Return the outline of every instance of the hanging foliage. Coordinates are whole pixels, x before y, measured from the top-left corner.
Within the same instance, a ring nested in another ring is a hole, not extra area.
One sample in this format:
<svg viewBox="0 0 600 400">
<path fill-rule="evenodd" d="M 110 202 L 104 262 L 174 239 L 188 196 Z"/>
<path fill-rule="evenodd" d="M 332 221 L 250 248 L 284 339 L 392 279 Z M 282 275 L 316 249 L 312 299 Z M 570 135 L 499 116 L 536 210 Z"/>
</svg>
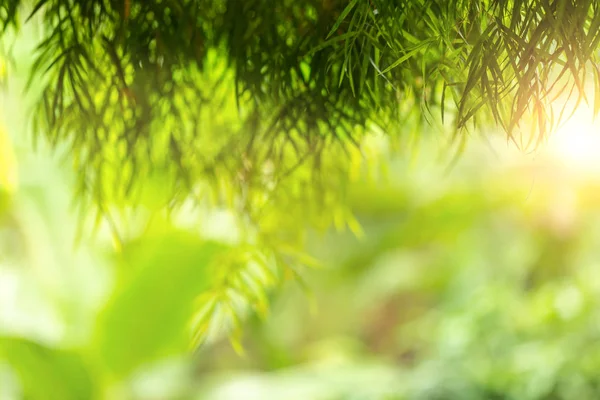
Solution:
<svg viewBox="0 0 600 400">
<path fill-rule="evenodd" d="M 311 186 L 317 186 L 315 178 L 333 173 L 322 168 L 325 156 L 347 176 L 345 151 L 360 144 L 363 135 L 376 127 L 391 135 L 403 134 L 403 125 L 411 113 L 418 112 L 422 121 L 431 123 L 434 117 L 450 121 L 459 140 L 472 123 L 494 123 L 521 147 L 538 144 L 566 114 L 555 115 L 554 99 L 565 92 L 587 101 L 592 97 L 583 90 L 587 71 L 593 71 L 598 82 L 595 51 L 600 41 L 600 15 L 598 2 L 574 0 L 462 0 L 453 2 L 429 0 L 316 0 L 298 1 L 236 0 L 38 0 L 34 5 L 26 1 L 11 0 L 0 6 L 1 27 L 18 27 L 21 20 L 43 22 L 44 31 L 31 72 L 31 84 L 43 87 L 36 120 L 36 133 L 45 133 L 52 144 L 68 144 L 80 179 L 80 192 L 100 202 L 127 202 L 138 199 L 140 182 L 152 175 L 171 176 L 168 200 L 172 206 L 196 191 L 199 183 L 211 182 L 210 188 L 221 188 L 224 181 L 241 209 L 253 209 L 251 192 L 263 198 L 301 166 L 309 166 Z M 519 124 L 525 117 L 534 128 L 523 137 Z"/>
</svg>

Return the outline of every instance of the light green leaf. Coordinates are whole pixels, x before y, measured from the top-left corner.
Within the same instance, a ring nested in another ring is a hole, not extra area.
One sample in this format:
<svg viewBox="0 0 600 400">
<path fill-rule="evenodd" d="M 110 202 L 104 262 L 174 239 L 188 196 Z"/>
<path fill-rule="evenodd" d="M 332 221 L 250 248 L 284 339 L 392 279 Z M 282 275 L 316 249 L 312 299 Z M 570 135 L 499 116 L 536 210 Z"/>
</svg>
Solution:
<svg viewBox="0 0 600 400">
<path fill-rule="evenodd" d="M 20 381 L 24 398 L 31 400 L 44 400 L 53 399 L 70 400 L 93 399 L 100 398 L 94 380 L 83 359 L 75 352 L 50 348 L 23 338 L 0 337 L 0 359 L 5 358 L 16 373 Z"/>
<path fill-rule="evenodd" d="M 139 243 L 125 246 L 123 254 L 128 263 L 120 268 L 129 269 L 130 274 L 122 278 L 116 291 L 101 317 L 97 330 L 97 345 L 100 356 L 112 372 L 118 376 L 126 375 L 142 364 L 155 361 L 161 357 L 184 353 L 190 340 L 186 327 L 193 314 L 194 299 L 206 289 L 209 282 L 205 271 L 217 253 L 224 250 L 224 246 L 211 242 L 205 242 L 191 233 L 175 232 L 144 239 Z"/>
</svg>

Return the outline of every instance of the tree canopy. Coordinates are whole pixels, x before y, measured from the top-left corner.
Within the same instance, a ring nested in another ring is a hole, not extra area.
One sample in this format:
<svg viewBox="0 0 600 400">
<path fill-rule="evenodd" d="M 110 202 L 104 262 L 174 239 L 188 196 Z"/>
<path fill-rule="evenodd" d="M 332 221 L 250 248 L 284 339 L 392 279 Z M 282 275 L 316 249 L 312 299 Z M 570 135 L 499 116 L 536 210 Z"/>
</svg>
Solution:
<svg viewBox="0 0 600 400">
<path fill-rule="evenodd" d="M 0 17 L 5 33 L 33 22 L 44 24 L 29 82 L 41 91 L 35 120 L 52 144 L 67 144 L 80 177 L 80 192 L 101 202 L 139 200 L 142 176 L 170 177 L 165 203 L 175 206 L 208 182 L 212 190 L 226 181 L 240 209 L 255 211 L 256 204 L 302 165 L 307 165 L 304 189 L 319 187 L 318 178 L 342 170 L 346 174 L 344 153 L 360 147 L 361 138 L 377 129 L 395 138 L 408 136 L 407 122 L 410 118 L 454 133 L 459 140 L 464 140 L 472 124 L 492 124 L 502 129 L 508 137 L 524 148 L 539 143 L 565 115 L 552 104 L 558 96 L 565 93 L 600 104 L 582 89 L 591 72 L 599 80 L 596 51 L 600 41 L 600 14 L 597 2 L 574 0 L 462 0 L 453 2 L 430 0 L 309 0 L 305 1 L 231 0 L 40 0 L 36 2 L 9 0 L 0 5 Z"/>
</svg>

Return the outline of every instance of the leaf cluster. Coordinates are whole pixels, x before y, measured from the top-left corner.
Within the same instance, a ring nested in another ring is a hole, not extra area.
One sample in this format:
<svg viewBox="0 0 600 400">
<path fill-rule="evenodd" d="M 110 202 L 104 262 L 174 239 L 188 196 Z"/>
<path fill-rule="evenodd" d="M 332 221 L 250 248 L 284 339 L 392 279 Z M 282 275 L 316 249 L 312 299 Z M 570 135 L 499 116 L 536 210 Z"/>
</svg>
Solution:
<svg viewBox="0 0 600 400">
<path fill-rule="evenodd" d="M 39 0 L 28 13 L 31 21 L 42 20 L 46 30 L 31 71 L 31 82 L 43 88 L 37 121 L 53 144 L 68 143 L 81 178 L 81 191 L 102 202 L 136 199 L 135 184 L 159 169 L 175 178 L 172 199 L 180 192 L 192 192 L 199 181 L 224 179 L 234 185 L 237 196 L 251 186 L 266 189 L 264 174 L 265 164 L 284 177 L 311 159 L 311 169 L 319 171 L 323 155 L 332 145 L 343 148 L 359 145 L 361 132 L 376 126 L 389 133 L 400 132 L 408 111 L 417 109 L 425 120 L 451 114 L 456 132 L 462 132 L 469 122 L 496 122 L 513 140 L 524 117 L 533 118 L 533 137 L 540 141 L 560 118 L 554 118 L 552 101 L 559 93 L 574 91 L 587 100 L 584 85 L 587 69 L 598 72 L 593 63 L 599 38 L 600 15 L 596 2 L 568 0 L 464 0 L 453 2 L 429 0 L 320 0 L 271 2 L 262 0 L 162 0 L 142 2 L 127 0 Z M 18 10 L 27 10 L 27 2 L 12 0 L 1 6 L 2 26 L 17 26 Z"/>
</svg>

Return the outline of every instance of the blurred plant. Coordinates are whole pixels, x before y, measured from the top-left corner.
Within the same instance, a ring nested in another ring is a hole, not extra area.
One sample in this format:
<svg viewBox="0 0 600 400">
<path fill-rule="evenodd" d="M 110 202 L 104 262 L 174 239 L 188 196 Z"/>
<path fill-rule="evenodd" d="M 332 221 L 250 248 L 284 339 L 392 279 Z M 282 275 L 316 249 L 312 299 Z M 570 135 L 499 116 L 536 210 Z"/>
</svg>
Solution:
<svg viewBox="0 0 600 400">
<path fill-rule="evenodd" d="M 240 364 L 226 348 L 215 349 L 203 363 L 214 376 L 203 385 L 203 398 L 318 399 L 547 399 L 596 398 L 600 393 L 596 373 L 600 360 L 598 351 L 599 281 L 597 276 L 598 234 L 597 192 L 599 175 L 583 179 L 543 153 L 532 163 L 530 158 L 495 158 L 495 165 L 477 163 L 478 154 L 470 149 L 450 176 L 424 159 L 429 153 L 426 149 L 417 164 L 418 174 L 404 163 L 393 163 L 394 181 L 370 186 L 358 182 L 350 203 L 364 229 L 363 239 L 331 234 L 310 240 L 311 252 L 332 268 L 307 276 L 319 311 L 312 314 L 296 292 L 281 293 L 274 302 L 272 315 L 266 322 L 250 326 L 245 342 L 249 356 L 243 371 L 230 372 Z M 430 182 L 443 182 L 435 188 Z"/>
</svg>

